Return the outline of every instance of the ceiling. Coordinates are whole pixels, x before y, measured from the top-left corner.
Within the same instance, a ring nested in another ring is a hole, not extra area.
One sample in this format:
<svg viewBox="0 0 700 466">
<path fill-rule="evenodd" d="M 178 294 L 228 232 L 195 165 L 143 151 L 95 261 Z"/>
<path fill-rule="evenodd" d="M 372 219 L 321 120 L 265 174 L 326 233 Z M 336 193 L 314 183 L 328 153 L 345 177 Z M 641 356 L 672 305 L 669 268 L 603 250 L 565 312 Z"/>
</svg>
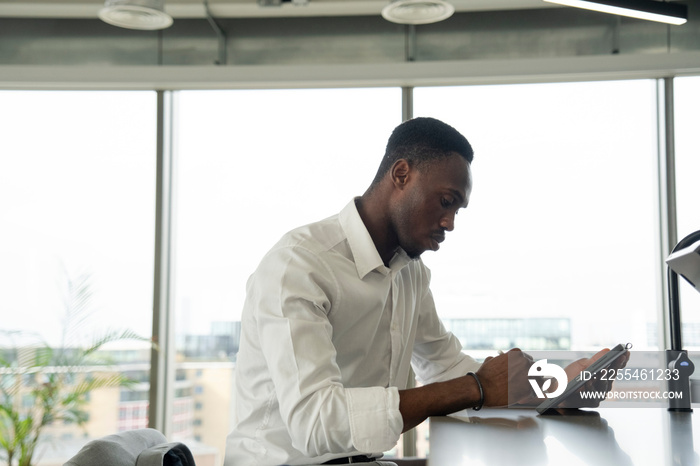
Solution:
<svg viewBox="0 0 700 466">
<path fill-rule="evenodd" d="M 208 0 L 209 9 L 213 17 L 229 18 L 323 16 L 346 16 L 379 15 L 383 7 L 388 4 L 390 0 L 308 0 L 307 5 L 297 5 L 288 0 L 279 7 L 260 7 L 255 0 Z M 0 5 L 0 17 L 67 18 L 96 18 L 99 10 L 105 3 L 101 0 L 1 0 Z M 450 0 L 457 12 L 530 9 L 535 8 L 548 8 L 553 6 L 541 0 Z M 197 18 L 205 16 L 204 0 L 164 0 L 166 12 L 176 18 Z"/>
</svg>

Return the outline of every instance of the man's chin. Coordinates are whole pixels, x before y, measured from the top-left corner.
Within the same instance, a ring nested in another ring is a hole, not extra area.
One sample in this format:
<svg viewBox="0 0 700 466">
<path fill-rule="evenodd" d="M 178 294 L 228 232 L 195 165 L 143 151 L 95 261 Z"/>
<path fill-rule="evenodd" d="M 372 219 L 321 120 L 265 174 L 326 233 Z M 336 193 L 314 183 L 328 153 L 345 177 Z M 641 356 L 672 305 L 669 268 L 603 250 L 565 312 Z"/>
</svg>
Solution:
<svg viewBox="0 0 700 466">
<path fill-rule="evenodd" d="M 425 253 L 425 250 L 418 251 L 412 250 L 405 250 L 406 253 L 409 258 L 413 260 L 418 260 L 421 256 L 424 251 Z"/>
<path fill-rule="evenodd" d="M 429 249 L 428 245 L 418 243 L 414 242 L 411 242 L 411 245 L 401 244 L 400 241 L 400 246 L 404 251 L 409 258 L 416 260 L 420 258 L 423 253 L 431 249 Z"/>
</svg>

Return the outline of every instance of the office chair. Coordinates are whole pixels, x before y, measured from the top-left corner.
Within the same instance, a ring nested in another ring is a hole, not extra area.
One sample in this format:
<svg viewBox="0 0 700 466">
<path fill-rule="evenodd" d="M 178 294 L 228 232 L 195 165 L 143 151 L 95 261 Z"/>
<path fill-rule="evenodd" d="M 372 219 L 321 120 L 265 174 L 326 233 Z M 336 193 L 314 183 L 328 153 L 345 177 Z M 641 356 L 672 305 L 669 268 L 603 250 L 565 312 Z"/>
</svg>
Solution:
<svg viewBox="0 0 700 466">
<path fill-rule="evenodd" d="M 193 457 L 188 447 L 180 442 L 168 442 L 164 435 L 157 430 L 148 428 L 132 430 L 106 436 L 89 442 L 74 456 L 62 466 L 196 466 Z"/>
</svg>

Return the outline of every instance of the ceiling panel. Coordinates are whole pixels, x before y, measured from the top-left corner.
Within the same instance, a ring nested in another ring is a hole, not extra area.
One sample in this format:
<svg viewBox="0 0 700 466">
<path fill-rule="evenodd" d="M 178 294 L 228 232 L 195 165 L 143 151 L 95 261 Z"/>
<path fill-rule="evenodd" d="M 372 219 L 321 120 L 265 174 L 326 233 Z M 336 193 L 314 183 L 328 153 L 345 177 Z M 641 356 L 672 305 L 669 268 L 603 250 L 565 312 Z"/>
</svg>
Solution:
<svg viewBox="0 0 700 466">
<path fill-rule="evenodd" d="M 383 7 L 388 4 L 389 0 L 311 0 L 305 5 L 295 5 L 288 1 L 277 7 L 260 7 L 255 0 L 208 0 L 209 8 L 213 16 L 223 18 L 325 16 L 379 15 Z M 2 0 L 0 4 L 0 17 L 71 18 L 86 18 L 97 17 L 97 13 L 104 3 L 100 0 Z M 457 12 L 500 10 L 511 10 L 541 8 L 549 8 L 553 6 L 540 0 L 451 0 Z M 165 10 L 175 18 L 197 18 L 205 16 L 204 0 L 165 0 Z"/>
</svg>

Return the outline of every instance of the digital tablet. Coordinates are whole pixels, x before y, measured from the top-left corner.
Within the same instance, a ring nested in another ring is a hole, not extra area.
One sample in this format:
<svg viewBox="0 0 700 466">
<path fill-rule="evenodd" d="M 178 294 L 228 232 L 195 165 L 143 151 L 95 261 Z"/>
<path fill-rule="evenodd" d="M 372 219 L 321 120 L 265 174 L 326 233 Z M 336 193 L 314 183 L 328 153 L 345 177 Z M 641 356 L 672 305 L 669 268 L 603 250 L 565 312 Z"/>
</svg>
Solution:
<svg viewBox="0 0 700 466">
<path fill-rule="evenodd" d="M 536 409 L 539 414 L 543 414 L 548 410 L 556 408 L 565 400 L 575 393 L 591 379 L 595 379 L 595 375 L 600 371 L 607 368 L 618 358 L 624 354 L 633 346 L 630 342 L 625 345 L 621 344 L 617 345 L 587 368 L 582 371 L 579 375 L 568 383 L 566 388 L 562 394 L 554 398 L 549 398 L 540 404 Z"/>
</svg>

